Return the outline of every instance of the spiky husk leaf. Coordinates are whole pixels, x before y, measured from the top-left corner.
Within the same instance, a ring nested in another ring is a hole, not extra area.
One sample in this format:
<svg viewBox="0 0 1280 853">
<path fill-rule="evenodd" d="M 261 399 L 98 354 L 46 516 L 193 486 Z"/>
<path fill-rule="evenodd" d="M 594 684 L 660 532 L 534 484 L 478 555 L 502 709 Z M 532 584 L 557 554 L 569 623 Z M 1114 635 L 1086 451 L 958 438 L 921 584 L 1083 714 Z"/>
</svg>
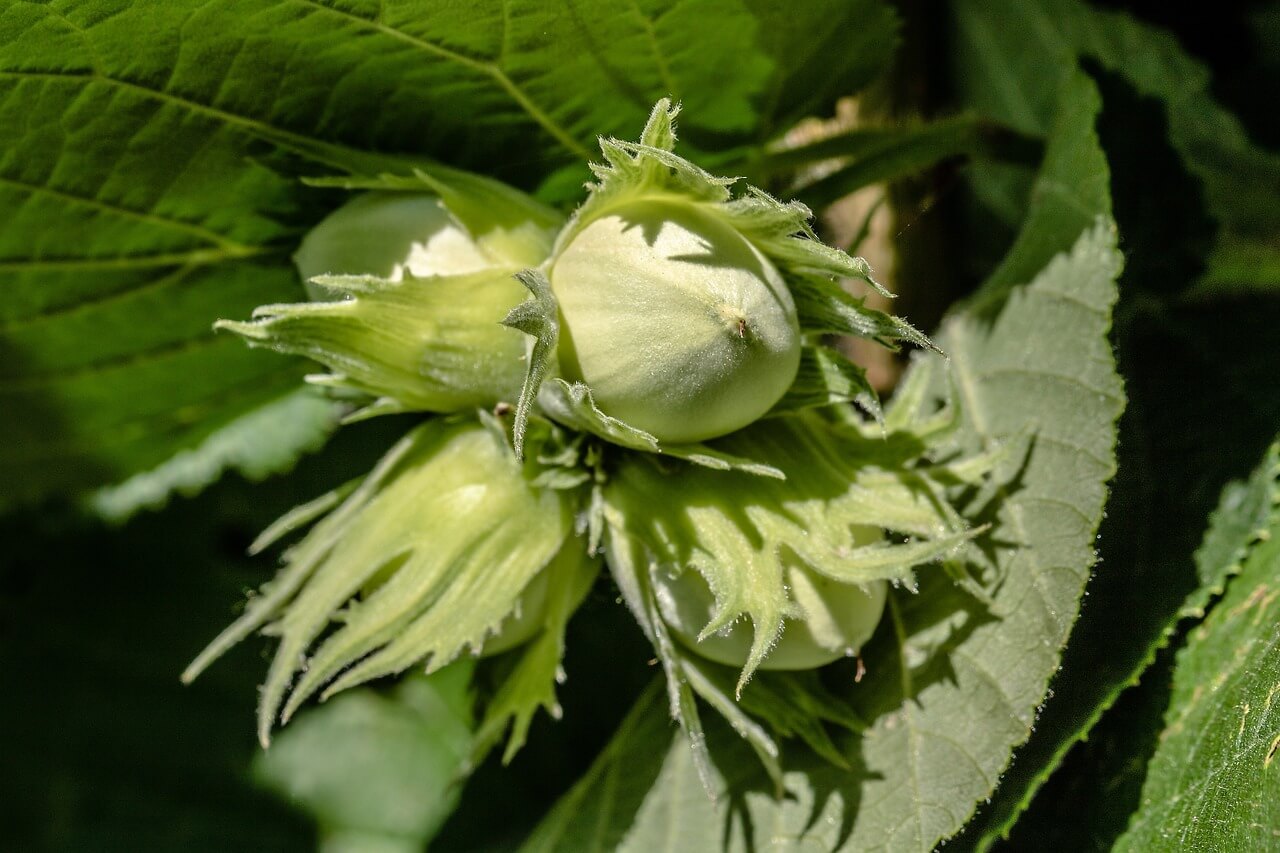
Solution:
<svg viewBox="0 0 1280 853">
<path fill-rule="evenodd" d="M 765 416 L 778 417 L 809 409 L 842 404 L 854 403 L 878 421 L 883 417 L 878 394 L 866 377 L 866 371 L 837 350 L 819 345 L 805 347 L 802 351 L 800 363 L 795 380 L 782 399 Z"/>
<path fill-rule="evenodd" d="M 427 671 L 437 670 L 468 649 L 476 653 L 517 612 L 523 592 L 563 548 L 581 547 L 572 535 L 572 494 L 533 486 L 537 465 L 518 465 L 499 434 L 471 420 L 433 420 L 415 429 L 394 447 L 363 483 L 286 554 L 285 568 L 249 603 L 243 616 L 219 636 L 183 675 L 188 681 L 231 646 L 260 627 L 281 638 L 260 698 L 258 735 L 265 745 L 277 717 L 285 720 L 309 697 L 328 684 L 325 695 L 425 662 Z"/>
<path fill-rule="evenodd" d="M 665 444 L 649 433 L 635 428 L 602 412 L 596 405 L 590 388 L 583 383 L 572 383 L 556 378 L 542 386 L 538 405 L 556 422 L 577 430 L 594 434 L 622 447 L 649 453 L 662 454 L 716 470 L 734 470 L 782 480 L 785 476 L 776 468 L 727 453 L 705 444 Z"/>
<path fill-rule="evenodd" d="M 554 366 L 556 345 L 559 337 L 559 322 L 557 302 L 545 275 L 540 270 L 530 269 L 517 273 L 516 278 L 528 291 L 531 298 L 514 306 L 502 321 L 503 326 L 523 333 L 532 339 L 523 382 L 518 396 L 513 425 L 513 443 L 517 459 L 524 459 L 524 442 L 531 410 L 547 373 Z"/>
<path fill-rule="evenodd" d="M 674 120 L 680 109 L 665 99 L 656 104 L 638 143 L 600 139 L 605 163 L 590 165 L 598 180 L 588 186 L 589 196 L 560 232 L 538 281 L 556 287 L 558 261 L 572 256 L 576 241 L 611 216 L 642 210 L 670 210 L 671 217 L 694 216 L 741 239 L 779 285 L 793 329 L 798 322 L 801 339 L 833 333 L 866 337 L 891 347 L 901 340 L 932 348 L 928 339 L 901 319 L 866 306 L 864 300 L 846 293 L 834 279 L 855 278 L 887 296 L 865 261 L 820 243 L 810 227 L 811 212 L 800 203 L 784 204 L 753 187 L 735 198 L 731 188 L 738 178 L 717 177 L 675 154 Z M 804 370 L 796 371 L 796 350 L 791 352 L 782 388 L 791 391 L 761 394 L 759 382 L 728 398 L 739 402 L 767 395 L 762 408 L 740 419 L 736 408 L 727 408 L 723 425 L 705 428 L 682 423 L 695 408 L 675 391 L 687 391 L 686 373 L 701 381 L 702 371 L 715 373 L 708 385 L 718 393 L 742 378 L 734 375 L 735 360 L 717 350 L 715 357 L 698 346 L 702 339 L 694 335 L 689 351 L 699 353 L 696 363 L 682 364 L 684 350 L 638 359 L 649 370 L 616 369 L 617 358 L 593 356 L 593 370 L 622 378 L 605 390 L 619 397 L 618 407 L 631 406 L 677 438 L 663 445 L 731 432 L 774 407 L 773 415 L 816 406 L 839 405 L 853 398 L 878 418 L 878 403 L 858 368 L 813 347 L 800 356 Z M 658 430 L 620 412 L 596 407 L 590 382 L 573 381 L 541 399 L 546 415 L 631 449 L 657 452 Z M 547 298 L 536 296 L 515 314 L 538 340 L 542 357 L 532 362 L 521 397 L 522 409 L 537 396 L 545 377 L 553 374 L 551 345 L 565 339 L 559 324 L 566 321 L 553 293 Z M 596 347 L 599 305 L 588 301 L 579 320 L 588 324 L 587 342 Z M 649 311 L 657 298 L 652 282 L 635 281 L 644 293 L 634 305 Z M 655 385 L 655 414 L 640 406 L 647 399 L 646 383 Z M 650 323 L 645 319 L 636 345 L 650 346 Z M 663 392 L 675 395 L 669 404 L 680 411 L 674 415 L 663 408 Z M 645 244 L 657 241 L 658 232 L 645 225 Z M 665 263 L 689 262 L 688 253 L 660 260 Z M 600 272 L 606 283 L 621 273 L 611 268 Z M 601 350 L 605 355 L 617 342 L 605 337 Z M 750 319 L 744 318 L 737 328 L 744 335 Z M 517 449 L 520 429 L 528 415 L 517 419 Z M 673 269 L 671 275 L 688 278 L 685 272 Z M 690 342 L 678 337 L 675 349 Z"/>
<path fill-rule="evenodd" d="M 524 371 L 525 341 L 518 333 L 497 327 L 525 295 L 512 276 L 546 260 L 563 217 L 525 194 L 494 179 L 424 161 L 364 153 L 316 142 L 308 145 L 315 159 L 345 169 L 349 175 L 306 179 L 308 185 L 370 191 L 338 209 L 306 236 L 296 258 L 313 297 L 324 304 L 263 305 L 249 322 L 220 321 L 215 327 L 238 332 L 252 345 L 311 358 L 334 372 L 308 378 L 314 383 L 376 398 L 359 416 L 406 411 L 454 412 L 516 399 Z"/>
<path fill-rule="evenodd" d="M 307 357 L 331 369 L 331 373 L 308 377 L 314 383 L 374 397 L 376 414 L 404 411 L 458 412 L 517 398 L 524 371 L 525 337 L 499 324 L 507 312 L 524 297 L 511 269 L 493 269 L 462 275 L 389 280 L 366 276 L 321 277 L 315 280 L 341 298 L 335 301 L 259 306 L 250 322 L 219 321 L 214 328 L 234 331 L 251 345 Z"/>
<path fill-rule="evenodd" d="M 783 632 L 785 621 L 805 616 L 788 590 L 788 571 L 796 566 L 843 584 L 864 584 L 884 580 L 911 585 L 914 567 L 955 555 L 975 533 L 949 505 L 945 487 L 990 465 L 990 458 L 941 464 L 929 461 L 927 445 L 911 427 L 879 435 L 879 428 L 863 430 L 852 422 L 805 413 L 763 421 L 716 443 L 716 447 L 736 455 L 766 461 L 787 475 L 784 482 L 729 472 L 715 473 L 635 455 L 621 461 L 603 492 L 610 537 L 638 541 L 655 567 L 667 572 L 699 571 L 717 601 L 715 615 L 702 631 L 704 638 L 747 618 L 754 633 L 738 686 L 740 690 Z M 863 545 L 867 527 L 878 528 L 896 537 Z M 930 417 L 917 422 L 932 429 Z"/>
<path fill-rule="evenodd" d="M 476 734 L 473 763 L 477 763 L 510 725 L 510 733 L 503 754 L 503 762 L 508 763 L 525 743 L 534 714 L 541 707 L 553 718 L 558 720 L 562 714 L 554 688 L 566 678 L 561 665 L 565 647 L 565 632 L 568 621 L 589 590 L 598 575 L 600 564 L 597 558 L 589 557 L 579 541 L 571 539 L 545 571 L 549 590 L 538 633 L 518 653 L 518 658 L 485 710 L 484 718 Z"/>
</svg>

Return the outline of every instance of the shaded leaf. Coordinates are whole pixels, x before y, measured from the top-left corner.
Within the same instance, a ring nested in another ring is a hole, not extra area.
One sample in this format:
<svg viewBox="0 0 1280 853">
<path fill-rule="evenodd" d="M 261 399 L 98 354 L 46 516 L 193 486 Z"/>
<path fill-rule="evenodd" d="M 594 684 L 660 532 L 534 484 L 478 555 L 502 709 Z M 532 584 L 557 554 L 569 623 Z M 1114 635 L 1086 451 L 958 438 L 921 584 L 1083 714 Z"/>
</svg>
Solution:
<svg viewBox="0 0 1280 853">
<path fill-rule="evenodd" d="M 258 754 L 254 770 L 259 781 L 311 815 L 319 825 L 322 845 L 341 849 L 421 850 L 456 806 L 461 792 L 460 775 L 472 743 L 470 680 L 473 662 L 461 661 L 430 676 L 410 675 L 384 696 L 368 688 L 345 694 L 326 706 L 306 712 L 268 750 Z"/>
<path fill-rule="evenodd" d="M 1136 278 L 1125 272 L 1115 340 L 1130 402 L 1121 424 L 1119 471 L 1100 538 L 1102 562 L 1090 584 L 1089 603 L 1075 629 L 1034 735 L 1019 753 L 989 807 L 968 827 L 962 849 L 981 838 L 983 848 L 1001 837 L 1034 798 L 1037 813 L 1027 831 L 1034 837 L 1058 831 L 1057 842 L 1067 847 L 1104 843 L 1115 832 L 1108 827 L 1092 827 L 1058 813 L 1058 806 L 1074 789 L 1083 800 L 1102 790 L 1107 780 L 1094 777 L 1093 758 L 1107 759 L 1107 746 L 1132 740 L 1123 725 L 1111 731 L 1103 714 L 1146 668 L 1195 589 L 1213 589 L 1192 556 L 1227 482 L 1248 476 L 1271 440 L 1280 417 L 1280 388 L 1273 380 L 1273 353 L 1280 344 L 1280 302 L 1259 298 L 1169 300 L 1166 294 L 1187 285 L 1196 271 L 1154 268 L 1149 260 L 1165 250 L 1168 235 L 1160 231 L 1137 243 L 1141 223 L 1122 222 L 1134 260 Z M 1099 812 L 1125 822 L 1118 793 L 1096 797 Z M 1066 779 L 1042 785 L 1065 759 L 1064 771 L 1082 780 L 1077 787 Z M 1134 156 L 1150 158 L 1151 144 L 1147 143 Z M 1181 207 L 1170 213 L 1181 222 Z"/>
<path fill-rule="evenodd" d="M 811 346 L 802 348 L 801 359 L 795 381 L 765 417 L 777 417 L 805 409 L 857 402 L 862 409 L 878 419 L 882 417 L 878 395 L 866 378 L 866 371 L 854 363 L 841 352 L 824 346 Z"/>
<path fill-rule="evenodd" d="M 1224 590 L 1229 579 L 1241 571 L 1243 562 L 1255 544 L 1270 537 L 1269 528 L 1273 517 L 1280 508 L 1280 440 L 1268 449 L 1260 465 L 1247 482 L 1231 482 L 1224 490 L 1218 506 L 1209 518 L 1209 527 L 1195 557 L 1199 585 L 1184 603 L 1178 615 L 1183 618 L 1203 618 L 1209 606 Z"/>
<path fill-rule="evenodd" d="M 597 577 L 599 569 L 598 561 L 587 556 L 583 542 L 571 539 L 547 568 L 548 600 L 540 629 L 530 641 L 513 653 L 518 659 L 487 706 L 472 749 L 472 761 L 485 752 L 498 740 L 510 723 L 511 731 L 502 757 L 507 764 L 525 743 L 534 714 L 541 708 L 558 721 L 562 713 L 556 698 L 556 686 L 564 680 L 562 665 L 565 649 L 565 632 L 569 620 Z"/>
<path fill-rule="evenodd" d="M 899 21 L 892 5 L 879 0 L 791 3 L 776 0 L 744 0 L 759 22 L 758 42 L 774 64 L 775 72 L 764 92 L 762 136 L 769 138 L 804 117 L 828 115 L 837 98 L 854 94 L 888 69 L 899 43 Z"/>
<path fill-rule="evenodd" d="M 964 101 L 988 115 L 1027 132 L 1044 132 L 1049 126 L 1056 89 L 1063 71 L 1078 58 L 1089 58 L 1122 77 L 1143 94 L 1161 98 L 1168 112 L 1170 141 L 1184 159 L 1188 169 L 1202 181 L 1209 209 L 1222 227 L 1205 279 L 1206 287 L 1280 285 L 1280 252 L 1274 236 L 1280 228 L 1280 152 L 1264 150 L 1252 144 L 1239 120 L 1211 97 L 1208 68 L 1182 50 L 1171 33 L 1140 23 L 1125 13 L 1093 8 L 1080 0 L 996 0 L 986 3 L 954 3 L 959 35 L 957 43 L 957 75 Z"/>
<path fill-rule="evenodd" d="M 673 756 L 684 764 L 664 773 L 665 746 L 671 741 L 671 724 L 665 708 L 661 686 L 655 682 L 639 698 L 614 737 L 585 777 L 561 800 L 520 849 L 526 853 L 572 850 L 601 852 L 621 850 L 630 825 L 656 785 L 677 785 L 670 793 L 688 801 L 707 800 L 688 764 L 693 756 L 680 734 L 674 739 Z M 690 849 L 718 849 L 719 833 L 711 821 L 690 821 L 680 834 L 679 843 L 688 844 Z"/>
<path fill-rule="evenodd" d="M 174 492 L 189 494 L 212 484 L 226 470 L 236 470 L 254 481 L 289 470 L 300 453 L 317 449 L 337 425 L 342 407 L 306 388 L 288 392 L 278 399 L 251 410 L 208 436 L 195 448 L 182 451 L 152 470 L 140 473 L 117 485 L 99 489 L 89 499 L 90 507 L 102 517 L 114 521 L 124 520 L 140 510 L 159 508 Z"/>
<path fill-rule="evenodd" d="M 799 200 L 818 210 L 866 186 L 890 182 L 922 171 L 941 162 L 962 158 L 990 158 L 1035 163 L 1037 153 L 1034 141 L 1001 127 L 968 114 L 925 124 L 890 127 L 862 127 L 803 146 L 769 155 L 764 164 L 772 170 L 819 160 L 834 160 L 836 167 L 828 173 L 800 184 L 794 190 Z"/>
<path fill-rule="evenodd" d="M 1179 620 L 1201 619 L 1254 547 L 1266 534 L 1280 500 L 1280 445 L 1273 445 L 1249 481 L 1228 483 L 1195 555 L 1195 584 L 1177 610 L 1167 594 L 1154 595 L 1146 561 L 1167 562 L 1154 553 L 1142 560 L 1120 562 L 1128 584 L 1097 585 L 1109 577 L 1102 573 L 1096 578 L 1092 605 L 1084 611 L 1055 686 L 1055 697 L 1042 713 L 1040 731 L 1021 751 L 991 806 L 954 843 L 961 849 L 991 849 L 1001 835 L 1010 833 L 1014 850 L 1029 841 L 1055 849 L 1110 850 L 1137 807 L 1149 761 L 1161 738 L 1169 702 L 1174 647 L 1179 641 Z M 1103 526 L 1118 539 L 1141 539 L 1141 519 L 1131 519 L 1122 525 Z M 1159 564 L 1163 585 L 1183 589 L 1176 560 L 1173 568 Z M 1128 484 L 1121 482 L 1113 499 L 1127 504 L 1112 507 L 1117 516 L 1127 516 Z M 1134 619 L 1133 584 L 1150 613 Z M 1171 515 L 1160 516 L 1158 539 L 1166 539 Z M 1188 495 L 1182 512 L 1189 516 L 1198 508 Z M 1087 729 L 1088 739 L 1076 744 L 1072 737 Z M 1182 472 L 1165 472 L 1161 479 L 1172 482 Z M 1177 554 L 1181 539 L 1162 550 Z M 1120 614 L 1126 614 L 1121 632 L 1116 628 Z"/>
<path fill-rule="evenodd" d="M 219 851 L 261 849 L 302 852 L 316 848 L 310 823 L 251 783 L 250 765 L 257 752 L 245 698 L 253 696 L 257 654 L 247 647 L 234 654 L 230 666 L 194 689 L 181 686 L 176 677 L 185 661 L 228 617 L 227 602 L 261 578 L 261 567 L 241 554 L 251 524 L 265 522 L 275 497 L 230 478 L 224 487 L 113 529 L 46 511 L 10 513 L 0 525 L 7 546 L 0 558 L 0 688 L 6 697 L 22 697 L 0 705 L 0 725 L 23 734 L 6 747 L 0 790 L 3 847 L 17 850 L 76 851 L 95 849 Z"/>
<path fill-rule="evenodd" d="M 1280 517 L 1274 516 L 1269 537 L 1251 552 L 1240 574 L 1201 626 L 1193 630 L 1176 660 L 1171 699 L 1164 732 L 1150 764 L 1139 807 L 1128 830 L 1114 848 L 1119 851 L 1201 851 L 1270 849 L 1275 843 L 1275 828 L 1280 822 L 1280 783 L 1273 767 L 1280 740 L 1280 620 L 1276 617 L 1277 583 L 1280 578 Z"/>
</svg>

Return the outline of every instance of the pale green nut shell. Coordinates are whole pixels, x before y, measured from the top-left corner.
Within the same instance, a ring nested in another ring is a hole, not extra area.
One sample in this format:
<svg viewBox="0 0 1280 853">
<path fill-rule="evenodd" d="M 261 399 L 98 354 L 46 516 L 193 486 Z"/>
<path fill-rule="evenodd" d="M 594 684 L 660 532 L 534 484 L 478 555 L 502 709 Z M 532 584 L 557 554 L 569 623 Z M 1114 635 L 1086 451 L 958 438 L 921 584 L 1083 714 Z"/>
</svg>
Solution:
<svg viewBox="0 0 1280 853">
<path fill-rule="evenodd" d="M 326 217 L 307 234 L 293 257 L 303 281 L 322 275 L 370 275 L 393 281 L 402 281 L 406 273 L 417 277 L 463 274 L 513 262 L 487 252 L 451 215 L 439 197 L 428 194 L 397 192 L 372 192 L 358 196 Z M 329 293 L 321 291 L 318 298 L 332 298 Z"/>
<path fill-rule="evenodd" d="M 802 566 L 792 565 L 787 568 L 788 592 L 804 614 L 802 618 L 788 620 L 779 639 L 760 664 L 762 670 L 806 670 L 823 666 L 840 658 L 856 655 L 874 632 L 882 615 L 889 585 L 883 579 L 863 584 L 843 584 Z M 725 630 L 699 640 L 699 634 L 711 620 L 716 608 L 714 595 L 700 573 L 690 567 L 676 574 L 664 568 L 655 574 L 657 599 L 664 619 L 682 643 L 707 659 L 738 668 L 748 660 L 754 631 L 748 619 L 741 619 Z M 859 544 L 870 544 L 883 536 L 878 528 L 864 527 L 854 531 Z"/>
<path fill-rule="evenodd" d="M 784 281 L 772 264 L 738 232 L 711 212 L 680 201 L 663 199 L 630 202 L 587 224 L 558 255 L 550 272 L 551 287 L 559 303 L 561 326 L 558 353 L 563 377 L 588 384 L 601 411 L 668 443 L 696 442 L 733 432 L 758 419 L 780 399 L 796 377 L 802 343 L 794 301 Z"/>
</svg>

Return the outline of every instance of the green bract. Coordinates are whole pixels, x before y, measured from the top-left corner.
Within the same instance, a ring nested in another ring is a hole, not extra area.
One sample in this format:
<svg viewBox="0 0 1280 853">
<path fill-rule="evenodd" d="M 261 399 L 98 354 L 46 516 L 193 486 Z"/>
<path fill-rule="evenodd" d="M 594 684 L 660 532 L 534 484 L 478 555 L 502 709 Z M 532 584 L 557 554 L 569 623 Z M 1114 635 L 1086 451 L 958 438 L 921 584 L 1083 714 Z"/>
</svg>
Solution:
<svg viewBox="0 0 1280 853">
<path fill-rule="evenodd" d="M 316 302 L 260 307 L 251 323 L 221 321 L 217 327 L 237 332 L 253 344 L 312 358 L 330 368 L 330 373 L 309 378 L 313 382 L 375 398 L 365 415 L 401 411 L 457 412 L 516 398 L 524 375 L 525 338 L 499 323 L 524 292 L 513 276 L 521 268 L 541 263 L 549 253 L 558 217 L 515 190 L 451 170 L 437 169 L 438 177 L 419 170 L 412 179 L 386 178 L 367 183 L 349 182 L 350 187 L 380 186 L 386 189 L 360 195 L 324 219 L 304 239 L 294 259 Z"/>
<path fill-rule="evenodd" d="M 241 638 L 271 622 L 281 641 L 261 696 L 259 731 L 264 744 L 282 706 L 286 720 L 302 702 L 337 676 L 328 693 L 425 662 L 429 671 L 441 668 L 466 649 L 479 653 L 496 633 L 500 651 L 544 628 L 546 590 L 534 584 L 540 573 L 556 568 L 562 583 L 580 571 L 581 551 L 571 537 L 571 504 L 565 492 L 533 487 L 534 464 L 518 465 L 495 432 L 471 421 L 432 420 L 408 434 L 346 498 L 332 494 L 286 518 L 259 543 L 260 548 L 322 511 L 332 511 L 286 554 L 287 566 L 249 605 L 244 615 L 208 647 L 183 676 L 189 680 Z M 530 589 L 533 612 L 519 612 L 524 590 Z M 516 620 L 515 637 L 500 636 L 507 620 Z"/>
<path fill-rule="evenodd" d="M 883 611 L 887 589 L 886 581 L 853 584 L 837 582 L 802 565 L 791 565 L 785 570 L 784 581 L 795 607 L 795 615 L 759 665 L 762 670 L 812 670 L 843 657 L 855 656 L 874 631 Z M 705 578 L 698 571 L 666 569 L 655 573 L 653 584 L 661 613 L 677 638 L 686 646 L 712 661 L 740 668 L 748 662 L 753 644 L 753 630 L 741 621 L 707 636 L 702 632 L 715 618 L 718 603 Z M 878 538 L 880 530 L 865 527 L 865 535 Z"/>
<path fill-rule="evenodd" d="M 725 630 L 739 644 L 747 635 L 739 619 L 750 621 L 749 649 L 732 661 L 742 667 L 740 688 L 790 630 L 801 624 L 818 646 L 831 653 L 824 663 L 857 648 L 870 632 L 863 623 L 873 608 L 841 587 L 854 584 L 874 599 L 880 582 L 911 583 L 913 566 L 955 555 L 974 532 L 946 505 L 943 483 L 960 477 L 955 466 L 935 466 L 926 458 L 926 439 L 937 423 L 895 420 L 888 435 L 867 432 L 852 423 L 812 413 L 762 421 L 719 444 L 736 455 L 769 463 L 785 475 L 785 480 L 685 466 L 671 470 L 642 455 L 623 461 L 603 490 L 610 540 L 632 540 L 643 555 L 663 618 L 681 635 L 696 634 L 691 647 L 726 663 Z M 692 569 L 700 574 L 714 599 L 714 607 L 706 608 L 701 589 L 683 575 Z M 693 603 L 681 607 L 662 600 L 662 591 L 672 592 L 693 592 Z M 847 611 L 836 630 L 823 624 L 834 606 Z M 967 461 L 969 478 L 985 471 L 990 460 Z M 910 541 L 886 542 L 881 531 L 895 532 Z M 793 668 L 780 659 L 779 668 Z"/>
<path fill-rule="evenodd" d="M 317 283 L 346 295 L 342 301 L 264 307 L 252 323 L 223 323 L 256 343 L 310 356 L 334 372 L 315 381 L 376 398 L 370 412 L 416 410 L 438 413 L 410 433 L 361 484 L 297 510 L 264 535 L 264 543 L 328 512 L 286 556 L 286 567 L 191 667 L 189 678 L 250 631 L 268 628 L 282 638 L 261 697 L 261 738 L 307 700 L 420 664 L 435 670 L 464 651 L 506 656 L 477 737 L 486 749 L 514 719 L 507 757 L 519 746 L 538 706 L 554 713 L 566 623 L 595 576 L 595 555 L 602 551 L 624 599 L 648 636 L 667 676 L 674 714 L 703 751 L 696 695 L 726 716 L 776 775 L 778 750 L 753 716 L 772 701 L 742 693 L 757 670 L 806 670 L 858 653 L 876 628 L 893 584 L 911 589 L 917 567 L 938 562 L 966 583 L 958 563 L 976 532 L 952 507 L 950 489 L 978 485 L 996 456 L 964 456 L 944 446 L 958 413 L 927 394 L 929 369 L 920 364 L 883 414 L 862 370 L 824 340 L 832 333 L 930 346 L 919 332 L 848 293 L 836 279 L 853 278 L 878 289 L 865 262 L 822 244 L 808 227 L 809 211 L 706 173 L 673 153 L 675 108 L 658 103 L 638 143 L 601 140 L 605 160 L 585 201 L 557 233 L 558 218 L 513 189 L 450 170 L 319 181 L 369 191 L 319 224 L 298 252 L 299 267 Z M 821 732 L 822 720 L 842 720 L 812 681 L 795 680 L 785 736 L 797 732 L 822 754 L 843 760 Z"/>
</svg>

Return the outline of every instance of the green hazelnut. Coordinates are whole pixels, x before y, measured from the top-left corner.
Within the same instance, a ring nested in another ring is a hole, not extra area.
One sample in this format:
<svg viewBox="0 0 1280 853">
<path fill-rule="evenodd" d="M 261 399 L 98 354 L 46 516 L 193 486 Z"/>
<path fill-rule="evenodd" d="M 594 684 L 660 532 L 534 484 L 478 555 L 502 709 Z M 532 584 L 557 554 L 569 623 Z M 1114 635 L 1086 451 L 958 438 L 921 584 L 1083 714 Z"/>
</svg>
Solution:
<svg viewBox="0 0 1280 853">
<path fill-rule="evenodd" d="M 795 305 L 786 284 L 771 262 L 735 229 L 710 210 L 675 199 L 658 198 L 630 202 L 601 215 L 582 228 L 556 257 L 549 278 L 559 305 L 561 328 L 558 355 L 562 376 L 588 384 L 601 411 L 668 443 L 696 442 L 733 432 L 758 419 L 780 399 L 796 376 L 802 347 Z"/>
<path fill-rule="evenodd" d="M 506 259 L 493 257 L 455 220 L 439 197 L 426 193 L 373 192 L 358 196 L 329 215 L 307 234 L 293 257 L 303 281 L 322 275 L 369 275 L 400 282 L 407 273 L 416 277 L 465 274 L 504 264 Z"/>
</svg>

